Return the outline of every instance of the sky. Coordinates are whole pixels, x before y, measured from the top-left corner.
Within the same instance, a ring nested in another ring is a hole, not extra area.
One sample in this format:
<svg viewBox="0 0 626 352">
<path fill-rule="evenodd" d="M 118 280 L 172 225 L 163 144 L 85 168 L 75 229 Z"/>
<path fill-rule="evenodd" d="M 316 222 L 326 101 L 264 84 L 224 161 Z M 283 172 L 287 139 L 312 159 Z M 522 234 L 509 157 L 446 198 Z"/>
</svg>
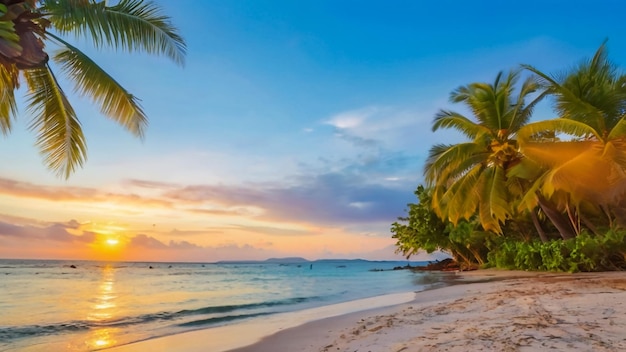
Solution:
<svg viewBox="0 0 626 352">
<path fill-rule="evenodd" d="M 31 119 L 23 100 L 12 132 L 0 140 L 0 258 L 76 259 L 205 262 L 276 257 L 399 259 L 389 228 L 415 199 L 413 192 L 423 180 L 422 167 L 432 144 L 460 142 L 463 137 L 452 131 L 431 132 L 431 122 L 438 109 L 465 110 L 448 102 L 449 93 L 459 86 L 475 82 L 493 82 L 498 72 L 518 69 L 520 64 L 530 64 L 549 74 L 558 74 L 587 58 L 608 38 L 609 57 L 622 68 L 626 62 L 626 22 L 622 19 L 626 5 L 619 1 L 546 0 L 510 3 L 502 1 L 384 1 L 180 0 L 175 2 L 156 1 L 187 41 L 188 51 L 184 68 L 162 57 L 92 48 L 87 40 L 71 39 L 130 92 L 138 97 L 151 122 L 143 140 L 139 140 L 99 113 L 89 100 L 73 93 L 70 82 L 60 79 L 81 121 L 88 145 L 88 161 L 66 181 L 45 168 L 35 145 L 35 133 L 27 128 Z M 534 119 L 556 118 L 547 102 L 536 110 Z M 422 253 L 412 259 L 425 260 L 435 258 Z"/>
</svg>

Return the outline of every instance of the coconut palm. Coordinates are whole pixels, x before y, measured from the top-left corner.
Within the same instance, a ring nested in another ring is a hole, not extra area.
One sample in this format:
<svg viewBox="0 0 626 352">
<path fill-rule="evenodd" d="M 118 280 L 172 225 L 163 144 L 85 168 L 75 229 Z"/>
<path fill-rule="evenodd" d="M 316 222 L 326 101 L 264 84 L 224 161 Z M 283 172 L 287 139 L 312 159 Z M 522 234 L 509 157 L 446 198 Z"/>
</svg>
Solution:
<svg viewBox="0 0 626 352">
<path fill-rule="evenodd" d="M 0 0 L 0 128 L 4 134 L 10 132 L 12 120 L 18 116 L 15 94 L 23 80 L 28 88 L 27 107 L 33 116 L 29 127 L 37 133 L 37 144 L 49 168 L 66 178 L 86 160 L 86 144 L 78 117 L 52 69 L 50 62 L 58 65 L 58 70 L 74 83 L 74 90 L 81 95 L 91 98 L 105 116 L 112 119 L 138 137 L 142 137 L 148 121 L 137 99 L 86 55 L 62 37 L 72 34 L 76 37 L 90 39 L 96 48 L 109 47 L 129 51 L 143 51 L 150 54 L 165 55 L 178 64 L 183 64 L 186 48 L 185 42 L 158 7 L 149 1 L 135 0 L 120 0 L 115 6 L 107 6 L 106 1 L 83 0 Z"/>
<path fill-rule="evenodd" d="M 521 150 L 528 158 L 545 168 L 545 172 L 535 180 L 535 184 L 525 199 L 525 203 L 531 207 L 548 199 L 559 205 L 560 210 L 568 214 L 575 232 L 580 233 L 579 214 L 581 204 L 593 204 L 602 208 L 611 220 L 610 207 L 623 200 L 626 189 L 626 79 L 608 59 L 604 43 L 591 59 L 584 62 L 570 72 L 560 77 L 552 77 L 530 66 L 524 66 L 536 75 L 548 94 L 554 97 L 555 109 L 560 118 L 532 123 L 521 128 L 518 134 Z M 544 132 L 549 131 L 556 137 L 551 139 L 537 137 Z"/>
<path fill-rule="evenodd" d="M 449 145 L 439 144 L 432 147 L 425 167 L 425 177 L 428 184 L 433 187 L 433 208 L 439 216 L 455 224 L 461 219 L 469 219 L 476 215 L 485 230 L 502 233 L 501 224 L 512 215 L 513 210 L 511 206 L 512 192 L 519 188 L 507 176 L 508 170 L 519 163 L 524 157 L 519 153 L 516 138 L 517 131 L 528 122 L 534 107 L 542 98 L 542 94 L 537 95 L 529 104 L 525 102 L 538 88 L 537 82 L 530 79 L 525 80 L 516 94 L 515 87 L 519 73 L 512 72 L 505 76 L 500 71 L 493 84 L 475 83 L 460 87 L 451 93 L 450 100 L 456 103 L 463 103 L 473 112 L 473 120 L 457 112 L 442 110 L 436 116 L 433 123 L 433 131 L 443 128 L 453 128 L 460 131 L 469 138 L 469 142 Z"/>
</svg>

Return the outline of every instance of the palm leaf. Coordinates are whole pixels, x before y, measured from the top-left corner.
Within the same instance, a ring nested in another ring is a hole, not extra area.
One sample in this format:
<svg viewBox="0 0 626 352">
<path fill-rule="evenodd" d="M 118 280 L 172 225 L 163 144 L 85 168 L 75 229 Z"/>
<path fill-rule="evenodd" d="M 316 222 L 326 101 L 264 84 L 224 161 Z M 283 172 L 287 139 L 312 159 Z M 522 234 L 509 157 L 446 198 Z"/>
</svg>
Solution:
<svg viewBox="0 0 626 352">
<path fill-rule="evenodd" d="M 502 234 L 501 224 L 510 216 L 511 212 L 509 207 L 506 180 L 503 169 L 498 167 L 492 167 L 484 170 L 478 182 L 478 191 L 480 195 L 479 212 L 479 216 L 481 224 L 485 230 Z"/>
<path fill-rule="evenodd" d="M 460 219 L 469 219 L 475 213 L 478 202 L 478 196 L 476 193 L 476 183 L 483 169 L 481 165 L 477 165 L 469 171 L 464 177 L 450 186 L 441 197 L 437 205 L 440 209 L 441 214 L 449 221 L 456 225 Z"/>
<path fill-rule="evenodd" d="M 617 122 L 610 132 L 607 138 L 608 141 L 613 140 L 619 138 L 626 138 L 626 116 L 624 116 Z"/>
<path fill-rule="evenodd" d="M 626 175 L 624 171 L 624 166 L 616 161 L 623 158 L 622 146 L 617 146 L 612 143 L 606 145 L 600 142 L 587 143 L 587 148 L 570 158 L 564 158 L 562 162 L 552 167 L 547 176 L 543 189 L 544 193 L 549 196 L 554 192 L 559 190 L 567 193 L 575 204 L 579 204 L 582 200 L 587 200 L 601 204 L 607 204 L 616 199 L 623 192 L 626 181 Z"/>
<path fill-rule="evenodd" d="M 164 54 L 178 64 L 183 64 L 186 51 L 186 45 L 184 39 L 178 34 L 177 30 L 170 22 L 170 18 L 160 14 L 160 8 L 150 1 L 136 0 L 121 0 L 116 6 L 106 6 L 105 2 L 95 3 L 85 0 L 42 0 L 43 12 L 47 13 L 54 28 L 62 34 L 74 33 L 79 36 L 90 34 L 97 48 L 106 45 L 116 48 L 122 48 L 130 52 L 140 49 L 151 54 Z"/>
<path fill-rule="evenodd" d="M 522 198 L 519 202 L 518 207 L 518 211 L 534 211 L 538 204 L 538 195 L 541 191 L 541 188 L 544 183 L 545 178 L 548 173 L 544 173 L 544 174 L 537 178 L 532 184 L 526 191 Z"/>
<path fill-rule="evenodd" d="M 506 170 L 506 177 L 509 179 L 522 179 L 530 181 L 534 180 L 542 174 L 544 170 L 539 164 L 535 162 L 530 158 L 522 158 L 518 163 Z M 547 148 L 542 148 L 540 149 L 544 150 Z M 542 143 L 536 143 L 538 145 Z"/>
<path fill-rule="evenodd" d="M 12 119 L 17 115 L 17 107 L 14 93 L 18 86 L 18 71 L 16 67 L 12 65 L 11 66 L 7 66 L 0 64 L 0 129 L 4 135 L 8 134 L 10 132 Z"/>
<path fill-rule="evenodd" d="M 521 150 L 526 157 L 542 167 L 555 167 L 563 164 L 569 161 L 593 147 L 593 145 L 599 143 L 595 141 L 579 141 L 561 142 L 557 141 L 555 142 L 532 142 L 524 143 Z"/>
<path fill-rule="evenodd" d="M 563 118 L 567 118 L 575 120 L 579 120 L 591 126 L 596 130 L 596 134 L 601 134 L 606 128 L 604 121 L 604 115 L 602 110 L 582 99 L 580 95 L 574 92 L 566 86 L 561 84 L 554 79 L 543 73 L 537 69 L 529 65 L 523 65 L 521 66 L 539 76 L 543 83 L 548 89 L 550 94 L 556 95 L 556 107 Z"/>
<path fill-rule="evenodd" d="M 482 134 L 490 133 L 489 129 L 481 125 L 475 123 L 466 117 L 456 112 L 444 110 L 440 110 L 435 116 L 433 123 L 432 130 L 435 131 L 441 128 L 453 128 L 458 130 L 470 138 L 473 139 Z"/>
<path fill-rule="evenodd" d="M 547 94 L 545 90 L 529 103 L 525 105 L 525 98 L 539 89 L 539 84 L 530 76 L 523 84 L 518 96 L 517 101 L 512 112 L 512 117 L 509 121 L 508 126 L 509 133 L 512 134 L 516 133 L 521 127 L 527 124 L 531 117 L 535 106 L 544 99 Z"/>
<path fill-rule="evenodd" d="M 54 55 L 53 60 L 60 64 L 62 70 L 75 84 L 75 91 L 84 96 L 89 96 L 95 103 L 99 104 L 102 113 L 114 120 L 139 137 L 143 137 L 143 133 L 148 121 L 136 98 L 128 92 L 116 81 L 96 64 L 87 56 L 79 50 L 56 36 L 51 36 L 68 48 L 63 50 Z"/>
<path fill-rule="evenodd" d="M 603 140 L 594 128 L 582 122 L 568 119 L 559 118 L 548 120 L 540 121 L 528 124 L 520 128 L 517 134 L 518 141 L 522 147 L 525 142 L 532 141 L 533 136 L 548 131 L 552 131 L 558 133 L 562 133 L 578 137 L 586 137 L 593 136 L 598 140 Z"/>
<path fill-rule="evenodd" d="M 447 175 L 459 173 L 457 165 L 464 160 L 468 159 L 475 155 L 484 151 L 484 148 L 476 143 L 469 142 L 452 145 L 437 144 L 431 147 L 424 169 L 425 178 L 427 183 L 431 184 L 437 180 L 448 179 L 442 175 Z"/>
<path fill-rule="evenodd" d="M 86 158 L 86 145 L 80 124 L 73 109 L 50 69 L 47 65 L 43 68 L 24 71 L 29 90 L 28 97 L 28 109 L 34 116 L 29 128 L 37 131 L 37 145 L 44 156 L 46 165 L 58 174 L 68 178 L 76 166 L 82 166 Z"/>
<path fill-rule="evenodd" d="M 612 140 L 606 143 L 602 157 L 606 159 L 614 161 L 616 164 L 620 165 L 626 171 L 626 141 L 623 139 L 615 139 L 617 140 Z"/>
</svg>

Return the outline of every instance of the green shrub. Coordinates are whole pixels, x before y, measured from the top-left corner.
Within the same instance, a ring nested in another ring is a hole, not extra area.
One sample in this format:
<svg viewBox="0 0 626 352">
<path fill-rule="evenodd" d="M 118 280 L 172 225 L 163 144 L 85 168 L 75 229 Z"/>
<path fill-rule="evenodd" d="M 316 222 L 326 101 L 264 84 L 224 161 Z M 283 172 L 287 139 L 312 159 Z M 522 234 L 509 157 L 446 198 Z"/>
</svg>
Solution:
<svg viewBox="0 0 626 352">
<path fill-rule="evenodd" d="M 506 269 L 512 269 L 536 271 L 583 272 L 606 270 L 621 270 L 626 269 L 626 231 L 618 231 L 612 230 L 601 236 L 593 236 L 586 233 L 582 233 L 574 239 L 566 240 L 555 240 L 547 242 L 533 241 L 523 241 L 508 239 L 503 239 L 488 254 L 488 266 Z"/>
</svg>

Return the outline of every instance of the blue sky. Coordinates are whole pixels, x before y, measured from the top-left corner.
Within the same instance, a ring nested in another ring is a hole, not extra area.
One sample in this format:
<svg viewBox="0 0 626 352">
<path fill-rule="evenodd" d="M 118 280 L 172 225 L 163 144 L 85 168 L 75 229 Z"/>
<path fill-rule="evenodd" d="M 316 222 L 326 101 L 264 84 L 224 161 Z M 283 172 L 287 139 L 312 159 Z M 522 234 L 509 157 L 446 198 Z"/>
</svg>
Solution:
<svg viewBox="0 0 626 352">
<path fill-rule="evenodd" d="M 57 178 L 43 166 L 34 145 L 34 133 L 27 130 L 29 116 L 23 104 L 14 131 L 0 141 L 0 221 L 1 240 L 6 250 L 0 256 L 98 257 L 87 238 L 118 236 L 128 249 L 115 255 L 120 259 L 211 260 L 276 256 L 395 258 L 389 226 L 414 199 L 413 191 L 422 179 L 422 166 L 431 144 L 462 140 L 459 135 L 447 131 L 432 133 L 429 126 L 438 108 L 463 109 L 448 103 L 448 94 L 457 86 L 477 81 L 492 81 L 500 70 L 507 71 L 527 62 L 548 73 L 558 73 L 590 56 L 607 37 L 610 57 L 621 66 L 626 60 L 626 25 L 622 18 L 626 6 L 619 1 L 530 1 L 515 4 L 501 1 L 201 1 L 181 0 L 174 2 L 157 1 L 188 42 L 187 62 L 182 68 L 163 58 L 91 49 L 81 40 L 79 45 L 140 100 L 151 121 L 144 142 L 136 139 L 99 114 L 84 98 L 71 96 L 87 137 L 90 156 L 85 166 L 65 181 Z M 536 111 L 536 119 L 554 117 L 547 103 Z M 11 248 L 32 248 L 18 253 Z"/>
</svg>

